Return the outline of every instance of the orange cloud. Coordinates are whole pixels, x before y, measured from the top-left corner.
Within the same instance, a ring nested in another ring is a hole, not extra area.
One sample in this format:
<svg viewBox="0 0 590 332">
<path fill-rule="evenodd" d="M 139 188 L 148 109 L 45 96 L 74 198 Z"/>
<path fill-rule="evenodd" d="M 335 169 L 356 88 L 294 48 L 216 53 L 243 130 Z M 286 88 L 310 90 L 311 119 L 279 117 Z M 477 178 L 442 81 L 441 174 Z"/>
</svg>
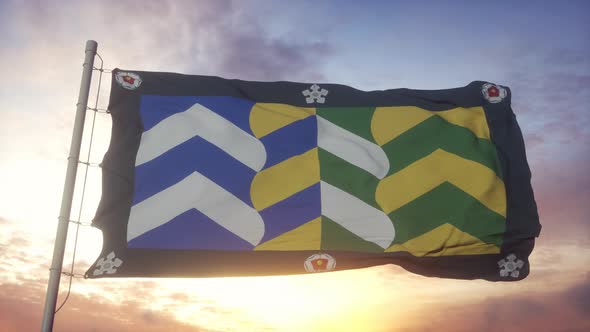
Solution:
<svg viewBox="0 0 590 332">
<path fill-rule="evenodd" d="M 97 332 L 124 331 L 165 332 L 169 331 L 182 332 L 204 332 L 208 330 L 184 324 L 174 320 L 169 313 L 148 311 L 142 308 L 139 303 L 132 301 L 115 304 L 111 304 L 104 302 L 99 299 L 79 296 L 72 296 L 65 307 L 56 316 L 54 330 L 62 332 L 73 332 L 88 331 Z M 10 332 L 14 331 L 24 332 L 40 330 L 43 307 L 44 288 L 37 284 L 30 283 L 26 284 L 0 284 L 0 331 Z"/>
<path fill-rule="evenodd" d="M 590 273 L 585 280 L 561 291 L 541 292 L 531 292 L 525 291 L 507 296 L 499 296 L 491 297 L 479 302 L 468 302 L 454 305 L 451 301 L 424 308 L 413 320 L 415 323 L 402 331 L 428 331 L 432 330 L 443 331 L 467 332 L 476 331 L 480 332 L 493 331 L 513 332 L 522 331 L 590 331 Z M 392 327 L 391 332 L 399 331 Z"/>
</svg>

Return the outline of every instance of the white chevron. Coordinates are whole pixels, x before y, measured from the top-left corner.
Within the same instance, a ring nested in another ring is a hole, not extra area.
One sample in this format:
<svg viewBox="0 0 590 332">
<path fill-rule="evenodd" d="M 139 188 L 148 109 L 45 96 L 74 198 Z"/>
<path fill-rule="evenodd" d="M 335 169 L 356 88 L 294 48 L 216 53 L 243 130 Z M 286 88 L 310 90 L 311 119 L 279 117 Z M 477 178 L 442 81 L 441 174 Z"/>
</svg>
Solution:
<svg viewBox="0 0 590 332">
<path fill-rule="evenodd" d="M 264 222 L 259 213 L 236 197 L 198 172 L 194 172 L 186 178 L 162 191 L 135 205 L 131 209 L 128 225 L 127 236 L 127 242 L 171 220 L 175 217 L 189 210 L 194 208 L 206 215 L 221 226 L 253 245 L 259 244 L 264 234 Z"/>
<path fill-rule="evenodd" d="M 185 111 L 171 116 L 163 120 L 152 128 L 142 134 L 141 141 L 136 160 L 136 167 L 152 160 L 176 146 L 198 135 L 224 151 L 247 166 L 256 171 L 260 171 L 266 162 L 266 150 L 261 142 L 226 119 L 205 107 L 197 103 Z"/>
<path fill-rule="evenodd" d="M 383 179 L 388 173 L 390 167 L 389 160 L 383 150 L 380 146 L 365 139 L 317 115 L 318 127 L 318 146 L 323 149 L 363 169 L 372 174 L 379 179 Z"/>
<path fill-rule="evenodd" d="M 321 190 L 321 197 L 322 215 L 326 216 L 353 233 L 365 240 L 376 244 L 383 248 L 388 248 L 394 240 L 395 234 L 394 225 L 385 213 L 373 207 L 344 191 L 321 180 L 320 186 Z"/>
</svg>

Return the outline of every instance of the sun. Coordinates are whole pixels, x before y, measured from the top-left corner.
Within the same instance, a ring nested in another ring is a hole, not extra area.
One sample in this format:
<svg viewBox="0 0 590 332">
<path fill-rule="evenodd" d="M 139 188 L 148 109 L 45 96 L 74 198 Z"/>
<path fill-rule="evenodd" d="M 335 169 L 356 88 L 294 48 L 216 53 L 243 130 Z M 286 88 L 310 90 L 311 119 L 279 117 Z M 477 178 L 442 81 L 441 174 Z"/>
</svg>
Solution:
<svg viewBox="0 0 590 332">
<path fill-rule="evenodd" d="M 391 305 L 393 297 L 382 289 L 382 277 L 372 269 L 293 276 L 234 278 L 215 278 L 203 280 L 199 284 L 198 294 L 201 299 L 205 297 L 214 303 L 217 309 L 235 313 L 227 315 L 228 320 L 246 317 L 252 324 L 252 331 L 256 330 L 255 325 L 262 326 L 278 331 L 306 331 L 310 332 L 351 331 L 392 331 L 382 318 L 385 313 L 388 320 L 395 319 L 396 310 L 384 313 Z M 203 315 L 184 311 L 178 313 L 179 319 L 198 324 L 203 322 Z M 241 330 L 248 331 L 248 327 L 240 326 Z M 208 322 L 209 325 L 216 325 L 216 322 Z"/>
</svg>

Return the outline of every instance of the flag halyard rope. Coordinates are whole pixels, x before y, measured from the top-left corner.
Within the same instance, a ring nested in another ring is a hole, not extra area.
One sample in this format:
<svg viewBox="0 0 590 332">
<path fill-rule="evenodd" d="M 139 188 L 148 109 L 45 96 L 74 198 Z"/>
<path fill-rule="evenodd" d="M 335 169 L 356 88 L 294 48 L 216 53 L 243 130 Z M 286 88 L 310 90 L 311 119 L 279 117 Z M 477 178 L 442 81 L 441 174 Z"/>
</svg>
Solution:
<svg viewBox="0 0 590 332">
<path fill-rule="evenodd" d="M 70 270 L 60 272 L 64 275 L 68 277 L 68 287 L 66 295 L 62 302 L 55 311 L 56 314 L 62 309 L 67 302 L 71 293 L 72 282 L 73 278 L 85 278 L 85 274 L 80 274 L 74 273 L 77 246 L 80 226 L 92 226 L 92 223 L 82 222 L 80 221 L 85 197 L 87 180 L 88 176 L 88 171 L 90 167 L 100 167 L 100 163 L 91 163 L 90 158 L 92 150 L 92 146 L 94 137 L 94 132 L 97 114 L 106 114 L 111 113 L 106 109 L 98 108 L 103 73 L 110 73 L 112 70 L 103 68 L 104 62 L 101 56 L 97 52 L 96 55 L 100 60 L 100 67 L 93 67 L 94 70 L 99 72 L 98 86 L 96 92 L 94 107 L 86 107 L 86 109 L 93 112 L 89 142 L 87 154 L 85 160 L 78 160 L 78 163 L 85 165 L 85 170 L 83 178 L 83 182 L 80 202 L 78 212 L 78 216 L 77 220 L 69 220 L 69 222 L 74 223 L 76 227 L 74 239 L 74 245 Z"/>
</svg>

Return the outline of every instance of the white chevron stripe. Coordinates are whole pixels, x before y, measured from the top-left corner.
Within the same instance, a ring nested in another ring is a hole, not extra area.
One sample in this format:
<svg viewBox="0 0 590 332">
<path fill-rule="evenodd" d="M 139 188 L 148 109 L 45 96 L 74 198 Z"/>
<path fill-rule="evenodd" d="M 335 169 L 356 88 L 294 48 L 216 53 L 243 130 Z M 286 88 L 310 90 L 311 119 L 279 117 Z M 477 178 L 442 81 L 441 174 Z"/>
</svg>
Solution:
<svg viewBox="0 0 590 332">
<path fill-rule="evenodd" d="M 377 178 L 382 179 L 387 175 L 390 166 L 389 161 L 385 153 L 381 147 L 321 117 L 317 116 L 318 126 L 318 145 L 323 149 L 363 169 L 372 174 Z"/>
<path fill-rule="evenodd" d="M 142 134 L 140 145 L 136 160 L 136 167 L 150 161 L 176 146 L 198 135 L 224 151 L 247 166 L 256 171 L 260 171 L 266 162 L 266 150 L 261 142 L 229 121 L 205 107 L 197 103 L 184 112 L 175 114 L 163 120 L 149 130 Z"/>
<path fill-rule="evenodd" d="M 193 208 L 201 212 L 220 225 L 236 235 L 254 245 L 259 244 L 264 234 L 264 222 L 258 212 L 227 191 L 198 172 L 194 172 L 183 180 L 154 195 L 132 207 L 128 223 L 127 242 L 171 220 L 175 217 Z"/>
<path fill-rule="evenodd" d="M 392 242 L 395 236 L 395 230 L 392 222 L 385 213 L 369 205 L 346 192 L 321 180 L 321 198 L 322 214 L 331 219 L 348 230 L 367 241 L 372 242 L 383 248 L 388 248 Z"/>
</svg>

